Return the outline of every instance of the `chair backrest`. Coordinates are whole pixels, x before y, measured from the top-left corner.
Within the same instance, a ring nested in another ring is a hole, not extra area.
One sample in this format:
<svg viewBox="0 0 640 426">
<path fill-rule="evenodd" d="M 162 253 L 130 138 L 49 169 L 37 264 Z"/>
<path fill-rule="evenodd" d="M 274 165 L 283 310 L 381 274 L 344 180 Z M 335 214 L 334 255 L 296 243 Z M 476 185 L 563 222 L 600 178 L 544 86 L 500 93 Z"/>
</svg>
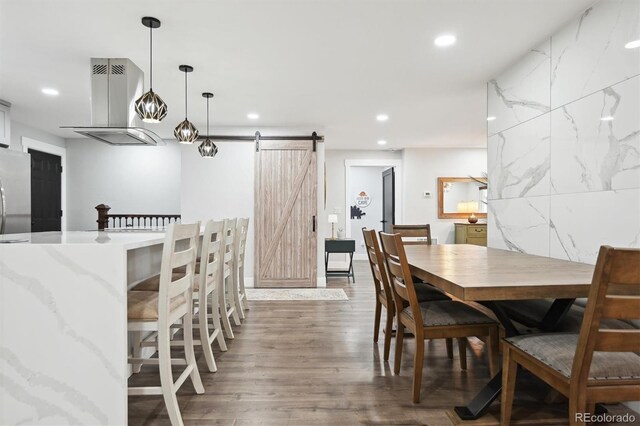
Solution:
<svg viewBox="0 0 640 426">
<path fill-rule="evenodd" d="M 607 319 L 634 320 L 640 319 L 640 249 L 633 249 L 615 248 L 603 245 L 600 249 L 590 289 L 575 356 L 572 368 L 572 385 L 584 386 L 588 377 L 594 351 L 613 352 L 638 352 L 640 348 L 640 329 L 606 329 L 601 327 L 601 320 Z"/>
<path fill-rule="evenodd" d="M 224 221 L 217 221 L 209 220 L 206 224 L 201 245 L 200 260 L 200 270 L 197 278 L 199 281 L 199 296 L 200 300 L 204 300 L 209 292 L 215 289 L 216 281 L 218 277 L 219 269 L 221 267 L 223 231 L 224 227 Z"/>
<path fill-rule="evenodd" d="M 377 235 L 375 230 L 370 230 L 362 227 L 363 236 L 371 269 L 376 292 L 376 296 L 381 293 L 384 293 L 387 301 L 393 303 L 392 300 L 393 294 L 390 287 L 383 254 L 379 246 Z"/>
<path fill-rule="evenodd" d="M 393 224 L 390 231 L 394 234 L 399 234 L 403 237 L 418 237 L 427 238 L 423 241 L 417 241 L 406 243 L 404 244 L 419 244 L 432 245 L 432 239 L 431 235 L 430 224 L 418 225 L 399 225 Z"/>
<path fill-rule="evenodd" d="M 183 224 L 171 223 L 167 230 L 163 248 L 159 286 L 158 309 L 159 317 L 168 318 L 170 299 L 183 295 L 189 302 L 193 288 L 197 250 L 197 243 L 200 231 L 200 222 L 192 224 Z M 175 274 L 181 278 L 174 279 L 173 271 L 181 269 L 185 271 L 184 275 Z"/>
<path fill-rule="evenodd" d="M 421 312 L 414 285 L 401 236 L 400 234 L 391 234 L 380 232 L 381 242 L 390 282 L 390 287 L 392 288 L 398 314 L 408 305 L 410 305 L 414 321 L 419 325 L 423 324 Z"/>
<path fill-rule="evenodd" d="M 235 248 L 236 263 L 237 267 L 241 267 L 244 263 L 246 244 L 249 222 L 249 218 L 240 218 L 237 220 L 235 240 L 236 241 Z"/>
<path fill-rule="evenodd" d="M 223 279 L 227 276 L 233 276 L 233 271 L 234 253 L 237 218 L 231 219 L 226 219 L 226 225 L 223 231 L 223 233 L 226 237 L 224 241 L 224 247 L 223 254 L 224 252 L 223 263 Z"/>
</svg>

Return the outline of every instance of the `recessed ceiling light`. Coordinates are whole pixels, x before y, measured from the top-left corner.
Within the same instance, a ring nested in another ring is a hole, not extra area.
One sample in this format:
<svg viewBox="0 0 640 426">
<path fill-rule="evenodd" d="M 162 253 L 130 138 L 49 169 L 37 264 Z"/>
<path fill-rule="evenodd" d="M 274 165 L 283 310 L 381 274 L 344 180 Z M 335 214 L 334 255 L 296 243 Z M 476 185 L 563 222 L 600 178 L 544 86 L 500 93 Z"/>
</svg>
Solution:
<svg viewBox="0 0 640 426">
<path fill-rule="evenodd" d="M 630 49 L 636 48 L 640 47 L 640 39 L 632 41 L 631 41 L 625 44 L 625 48 Z"/>
<path fill-rule="evenodd" d="M 247 118 L 253 120 L 259 119 L 259 114 L 255 113 L 249 113 L 248 115 L 247 113 Z"/>
<path fill-rule="evenodd" d="M 614 120 L 614 117 L 612 116 L 605 116 L 600 118 L 601 121 L 610 121 Z"/>
<path fill-rule="evenodd" d="M 488 116 L 487 119 L 487 121 L 492 121 L 496 119 L 496 117 L 494 116 Z"/>
<path fill-rule="evenodd" d="M 434 43 L 436 46 L 441 47 L 447 47 L 452 45 L 456 43 L 456 39 L 455 35 L 451 34 L 443 34 L 435 38 Z"/>
<path fill-rule="evenodd" d="M 55 89 L 51 88 L 44 88 L 40 91 L 42 91 L 42 93 L 50 96 L 55 96 L 59 95 L 59 91 Z"/>
<path fill-rule="evenodd" d="M 385 140 L 380 140 L 376 143 L 378 143 L 378 145 L 386 145 L 387 143 L 387 141 Z"/>
<path fill-rule="evenodd" d="M 380 122 L 384 122 L 388 120 L 389 118 L 390 117 L 386 114 L 379 114 L 376 116 L 376 120 Z"/>
</svg>

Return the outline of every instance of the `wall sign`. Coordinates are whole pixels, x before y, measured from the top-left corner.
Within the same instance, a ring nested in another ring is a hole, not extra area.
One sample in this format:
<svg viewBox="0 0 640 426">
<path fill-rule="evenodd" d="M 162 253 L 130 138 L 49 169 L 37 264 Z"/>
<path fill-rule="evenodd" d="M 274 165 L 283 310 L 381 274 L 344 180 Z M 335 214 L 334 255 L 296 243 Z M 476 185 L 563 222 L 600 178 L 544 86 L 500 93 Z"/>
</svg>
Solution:
<svg viewBox="0 0 640 426">
<path fill-rule="evenodd" d="M 365 208 L 369 206 L 371 203 L 371 197 L 365 191 L 361 191 L 355 198 L 355 202 L 357 207 L 361 208 Z"/>
</svg>

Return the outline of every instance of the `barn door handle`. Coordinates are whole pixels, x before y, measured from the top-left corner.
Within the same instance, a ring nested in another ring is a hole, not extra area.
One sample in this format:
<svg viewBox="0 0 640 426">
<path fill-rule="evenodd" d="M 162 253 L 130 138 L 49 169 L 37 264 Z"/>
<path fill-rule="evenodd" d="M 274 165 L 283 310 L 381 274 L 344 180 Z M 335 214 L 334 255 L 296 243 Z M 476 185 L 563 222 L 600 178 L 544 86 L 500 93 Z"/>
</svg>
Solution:
<svg viewBox="0 0 640 426">
<path fill-rule="evenodd" d="M 312 232 L 316 233 L 316 216 L 314 215 L 312 219 Z"/>
</svg>

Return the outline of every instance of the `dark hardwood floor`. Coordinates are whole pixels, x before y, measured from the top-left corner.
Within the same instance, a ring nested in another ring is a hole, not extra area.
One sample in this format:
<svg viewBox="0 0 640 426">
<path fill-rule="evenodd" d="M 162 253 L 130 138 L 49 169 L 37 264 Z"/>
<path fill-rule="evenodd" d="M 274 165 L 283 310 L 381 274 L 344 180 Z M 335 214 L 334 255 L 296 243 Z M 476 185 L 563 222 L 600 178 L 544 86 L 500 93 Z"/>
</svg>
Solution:
<svg viewBox="0 0 640 426">
<path fill-rule="evenodd" d="M 357 284 L 348 284 L 345 278 L 331 278 L 328 283 L 328 288 L 343 288 L 349 297 L 349 301 L 252 301 L 243 326 L 234 328 L 235 339 L 227 341 L 229 352 L 221 352 L 213 345 L 219 372 L 208 373 L 202 352 L 196 352 L 206 392 L 202 395 L 195 394 L 188 379 L 181 389 L 178 398 L 185 425 L 340 425 L 363 424 L 408 424 L 451 425 L 446 411 L 469 400 L 490 379 L 484 345 L 475 339 L 469 343 L 467 372 L 460 369 L 455 348 L 453 361 L 447 358 L 444 341 L 427 341 L 421 404 L 411 403 L 411 378 L 415 340 L 406 338 L 401 375 L 393 376 L 391 364 L 382 362 L 383 335 L 377 345 L 372 342 L 374 307 L 373 285 L 368 264 L 359 260 L 355 265 Z M 169 425 L 162 396 L 129 397 L 129 425 Z M 145 366 L 141 372 L 130 379 L 131 384 L 160 384 L 156 366 Z M 537 401 L 546 389 L 542 384 L 528 381 L 521 386 L 537 391 Z"/>
</svg>

